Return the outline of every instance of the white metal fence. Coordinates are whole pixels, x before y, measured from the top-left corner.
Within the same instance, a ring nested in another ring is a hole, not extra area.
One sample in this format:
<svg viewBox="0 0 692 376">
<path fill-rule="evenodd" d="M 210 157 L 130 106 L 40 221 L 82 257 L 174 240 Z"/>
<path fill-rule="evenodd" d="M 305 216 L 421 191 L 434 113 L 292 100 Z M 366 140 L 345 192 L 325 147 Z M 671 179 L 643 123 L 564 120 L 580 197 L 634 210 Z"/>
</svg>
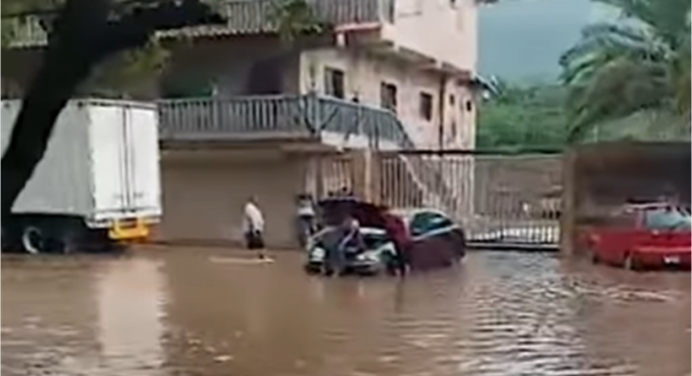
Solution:
<svg viewBox="0 0 692 376">
<path fill-rule="evenodd" d="M 465 226 L 470 240 L 475 242 L 556 245 L 559 239 L 558 224 L 562 171 L 562 159 L 560 155 L 479 155 L 467 154 L 445 155 L 407 154 L 386 154 L 379 159 L 379 200 L 390 207 L 408 209 L 426 207 L 443 211 Z"/>
</svg>

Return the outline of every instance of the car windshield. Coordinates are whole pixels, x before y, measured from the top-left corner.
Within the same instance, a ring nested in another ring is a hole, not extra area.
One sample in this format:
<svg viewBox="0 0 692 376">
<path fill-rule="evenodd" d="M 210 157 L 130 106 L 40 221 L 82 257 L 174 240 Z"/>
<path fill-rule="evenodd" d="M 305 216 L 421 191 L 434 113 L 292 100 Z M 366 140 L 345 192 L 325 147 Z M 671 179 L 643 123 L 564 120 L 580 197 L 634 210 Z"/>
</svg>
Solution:
<svg viewBox="0 0 692 376">
<path fill-rule="evenodd" d="M 671 209 L 659 209 L 651 210 L 646 213 L 645 222 L 646 228 L 656 230 L 686 229 L 690 229 L 692 226 L 692 220 L 689 213 L 678 209 L 673 208 Z"/>
<path fill-rule="evenodd" d="M 413 235 L 421 235 L 426 233 L 430 231 L 437 230 L 452 225 L 452 222 L 446 217 L 438 213 L 430 212 L 422 212 L 414 216 L 410 226 Z"/>
</svg>

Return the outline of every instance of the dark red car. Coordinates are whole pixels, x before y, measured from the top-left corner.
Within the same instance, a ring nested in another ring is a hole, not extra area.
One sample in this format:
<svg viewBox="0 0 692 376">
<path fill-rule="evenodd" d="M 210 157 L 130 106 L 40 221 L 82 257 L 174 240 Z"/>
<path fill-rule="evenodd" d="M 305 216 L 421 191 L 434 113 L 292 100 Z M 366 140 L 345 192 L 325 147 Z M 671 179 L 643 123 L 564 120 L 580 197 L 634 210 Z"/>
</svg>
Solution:
<svg viewBox="0 0 692 376">
<path fill-rule="evenodd" d="M 639 204 L 626 205 L 612 213 L 603 224 L 592 226 L 581 234 L 581 240 L 593 261 L 634 270 L 639 269 L 672 267 L 689 270 L 692 251 L 692 224 L 689 209 L 680 206 L 666 203 Z"/>
</svg>

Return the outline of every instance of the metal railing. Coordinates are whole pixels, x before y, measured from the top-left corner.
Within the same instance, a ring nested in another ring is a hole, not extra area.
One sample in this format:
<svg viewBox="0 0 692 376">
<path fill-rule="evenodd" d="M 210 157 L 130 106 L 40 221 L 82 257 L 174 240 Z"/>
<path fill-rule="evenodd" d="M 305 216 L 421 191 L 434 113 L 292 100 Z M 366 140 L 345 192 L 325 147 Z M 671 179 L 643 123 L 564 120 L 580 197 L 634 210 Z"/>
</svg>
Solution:
<svg viewBox="0 0 692 376">
<path fill-rule="evenodd" d="M 252 137 L 311 137 L 320 138 L 324 131 L 343 134 L 345 140 L 352 136 L 362 136 L 367 138 L 372 146 L 381 141 L 388 141 L 396 144 L 403 148 L 410 148 L 412 143 L 396 115 L 386 110 L 315 94 L 295 95 L 191 98 L 162 100 L 158 101 L 161 137 L 165 140 L 228 140 Z"/>
<path fill-rule="evenodd" d="M 278 133 L 310 136 L 311 132 L 307 119 L 303 116 L 303 109 L 307 107 L 307 98 L 296 96 L 262 96 L 260 97 L 200 98 L 193 98 L 162 100 L 158 100 L 160 129 L 160 137 L 164 140 L 218 140 L 231 139 L 244 135 L 278 134 Z"/>
<path fill-rule="evenodd" d="M 228 0 L 215 3 L 220 14 L 226 18 L 226 25 L 205 27 L 195 27 L 161 33 L 163 37 L 170 35 L 189 34 L 196 36 L 253 34 L 277 32 L 277 27 L 274 15 L 276 4 L 280 4 L 281 0 Z M 395 0 L 306 0 L 311 7 L 316 20 L 332 26 L 355 23 L 386 22 L 390 23 L 394 21 Z M 14 42 L 9 45 L 15 47 L 27 47 L 44 45 L 47 40 L 45 30 L 41 27 L 37 18 L 28 17 L 24 19 L 3 19 L 3 21 L 11 24 Z"/>
<path fill-rule="evenodd" d="M 387 141 L 392 142 L 404 148 L 413 148 L 413 144 L 396 114 L 388 110 L 364 104 L 347 101 L 332 97 L 324 96 L 316 96 L 316 120 L 321 130 L 343 134 L 346 140 L 351 136 L 367 137 L 372 148 L 377 149 L 379 141 Z"/>
<path fill-rule="evenodd" d="M 555 204 L 555 191 L 561 189 L 562 159 L 560 155 L 501 156 L 497 155 L 459 155 L 439 156 L 390 153 L 381 155 L 379 173 L 379 196 L 381 201 L 391 207 L 405 210 L 424 207 L 437 209 L 445 212 L 465 227 L 470 242 L 489 246 L 556 247 L 559 240 L 558 220 L 560 205 Z"/>
</svg>

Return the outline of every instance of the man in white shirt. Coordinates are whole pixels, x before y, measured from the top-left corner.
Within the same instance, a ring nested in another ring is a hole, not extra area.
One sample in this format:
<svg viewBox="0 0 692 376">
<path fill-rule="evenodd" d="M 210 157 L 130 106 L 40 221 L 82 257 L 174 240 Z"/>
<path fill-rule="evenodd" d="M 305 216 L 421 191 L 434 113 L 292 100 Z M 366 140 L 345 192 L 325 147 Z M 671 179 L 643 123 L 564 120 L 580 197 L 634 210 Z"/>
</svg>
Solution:
<svg viewBox="0 0 692 376">
<path fill-rule="evenodd" d="M 256 198 L 254 196 L 249 198 L 244 208 L 243 223 L 243 231 L 245 236 L 246 246 L 249 249 L 257 249 L 259 258 L 263 259 L 264 255 L 263 251 L 264 247 L 263 235 L 264 227 L 264 220 L 263 215 L 257 204 Z"/>
</svg>

